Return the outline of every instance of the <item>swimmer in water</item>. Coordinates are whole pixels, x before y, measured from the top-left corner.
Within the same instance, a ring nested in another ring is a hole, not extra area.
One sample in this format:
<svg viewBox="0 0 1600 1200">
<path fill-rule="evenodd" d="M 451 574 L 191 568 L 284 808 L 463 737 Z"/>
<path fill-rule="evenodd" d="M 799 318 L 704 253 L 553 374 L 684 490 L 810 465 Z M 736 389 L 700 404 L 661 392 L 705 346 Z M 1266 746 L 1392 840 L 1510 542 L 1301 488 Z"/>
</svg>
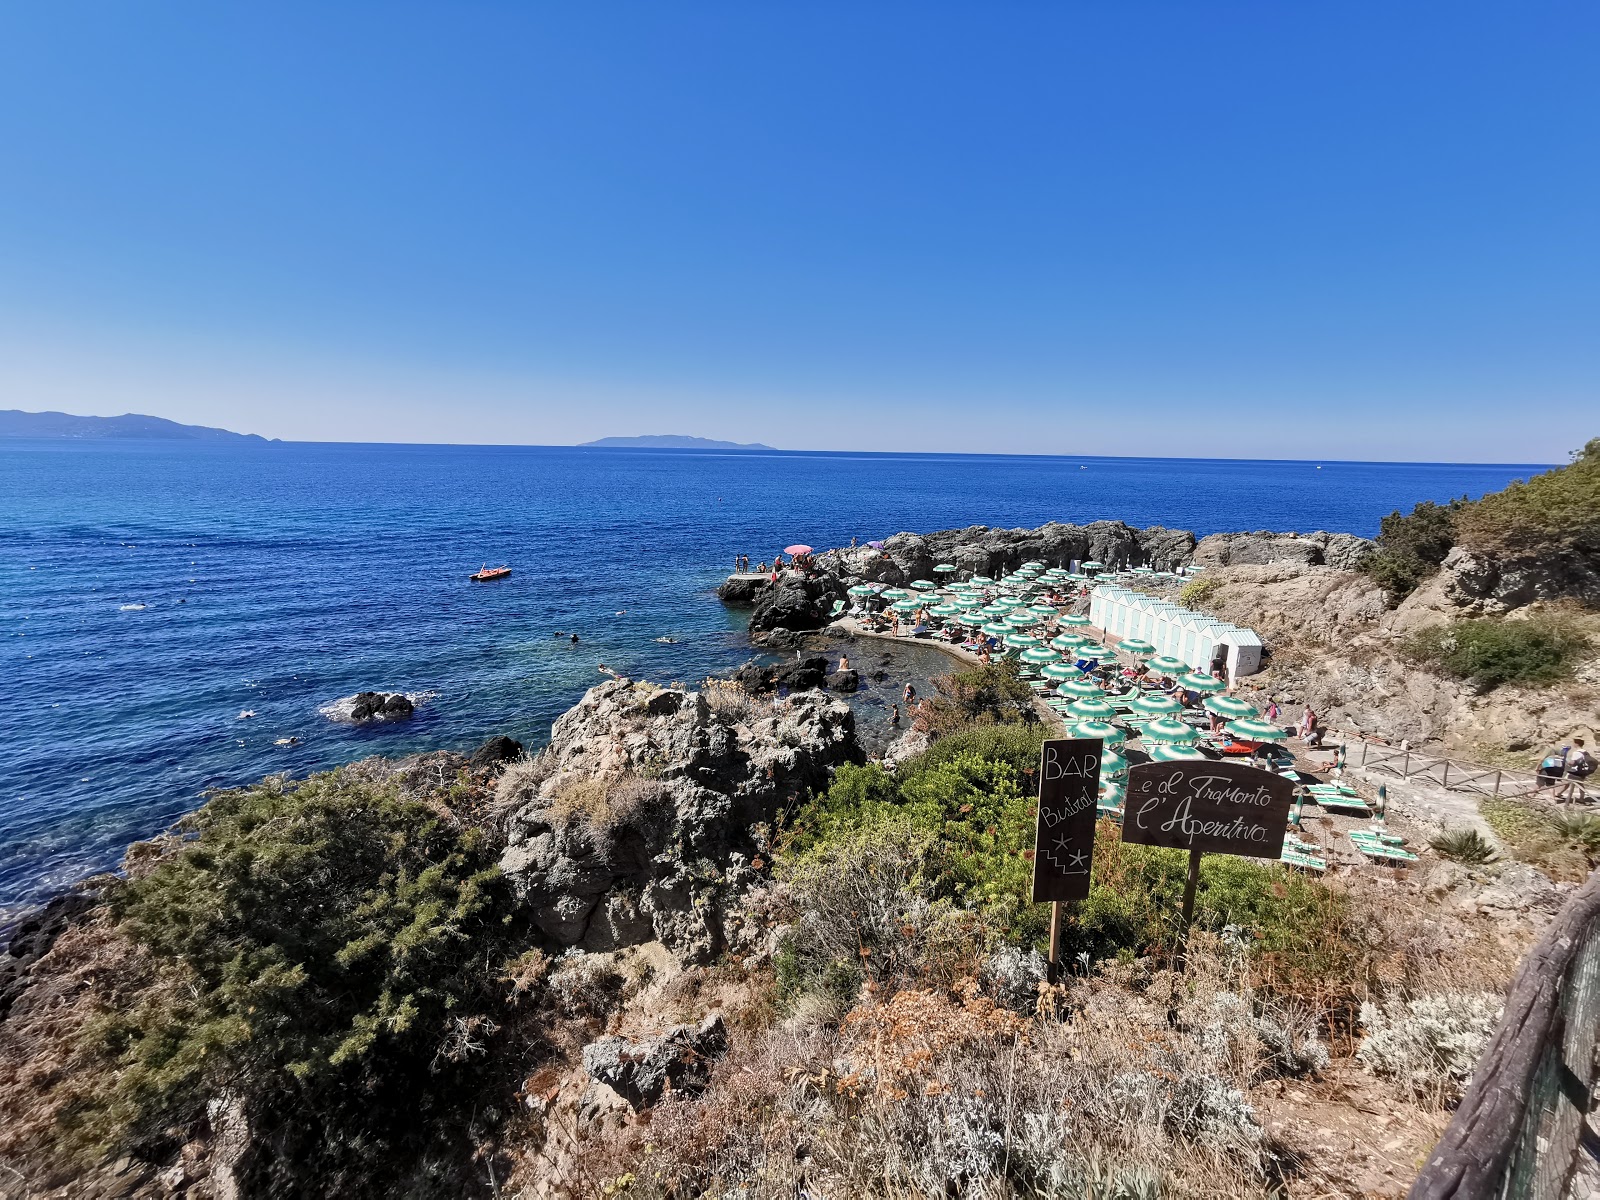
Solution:
<svg viewBox="0 0 1600 1200">
<path fill-rule="evenodd" d="M 579 644 L 580 640 L 579 635 L 575 632 L 570 635 L 570 643 L 574 645 Z"/>
<path fill-rule="evenodd" d="M 898 727 L 900 720 L 900 710 L 898 704 L 891 704 L 890 725 Z"/>
</svg>

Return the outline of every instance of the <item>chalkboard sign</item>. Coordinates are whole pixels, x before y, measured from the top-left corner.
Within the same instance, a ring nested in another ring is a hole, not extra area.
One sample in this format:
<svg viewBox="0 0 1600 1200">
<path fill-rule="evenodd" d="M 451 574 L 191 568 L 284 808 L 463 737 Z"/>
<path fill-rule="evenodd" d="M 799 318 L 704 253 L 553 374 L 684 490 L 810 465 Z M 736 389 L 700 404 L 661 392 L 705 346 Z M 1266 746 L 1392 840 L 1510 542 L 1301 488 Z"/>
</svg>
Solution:
<svg viewBox="0 0 1600 1200">
<path fill-rule="evenodd" d="M 1140 764 L 1131 769 L 1125 798 L 1122 840 L 1131 843 L 1275 859 L 1280 859 L 1295 785 L 1282 775 L 1234 762 L 1182 760 L 1173 762 Z"/>
<path fill-rule="evenodd" d="M 1103 743 L 1096 739 L 1045 740 L 1041 754 L 1040 787 L 1032 895 L 1033 902 L 1079 900 L 1088 895 L 1097 811 L 1100 758 Z"/>
</svg>

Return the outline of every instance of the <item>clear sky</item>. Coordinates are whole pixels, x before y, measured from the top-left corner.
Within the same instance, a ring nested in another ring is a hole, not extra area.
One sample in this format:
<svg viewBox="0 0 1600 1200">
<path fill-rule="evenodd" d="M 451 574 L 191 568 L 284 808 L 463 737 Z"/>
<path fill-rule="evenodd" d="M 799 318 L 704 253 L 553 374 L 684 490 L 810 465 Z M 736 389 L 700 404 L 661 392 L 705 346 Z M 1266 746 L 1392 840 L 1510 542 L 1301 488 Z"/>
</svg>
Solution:
<svg viewBox="0 0 1600 1200">
<path fill-rule="evenodd" d="M 796 448 L 1553 462 L 1600 430 L 1600 5 L 1512 2 L 889 2 L 253 3 L 51 1 L 0 7 L 0 407 L 112 414 L 133 410 L 293 439 L 560 443 L 636 433 L 685 433 Z"/>
</svg>

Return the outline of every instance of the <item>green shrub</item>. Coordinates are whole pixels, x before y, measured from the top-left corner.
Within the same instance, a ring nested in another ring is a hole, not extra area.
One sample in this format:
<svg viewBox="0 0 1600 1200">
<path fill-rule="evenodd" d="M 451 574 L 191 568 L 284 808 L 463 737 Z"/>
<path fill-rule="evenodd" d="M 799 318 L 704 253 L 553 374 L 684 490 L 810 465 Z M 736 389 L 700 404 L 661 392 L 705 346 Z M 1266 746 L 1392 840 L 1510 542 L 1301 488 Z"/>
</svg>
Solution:
<svg viewBox="0 0 1600 1200">
<path fill-rule="evenodd" d="M 1496 858 L 1495 846 L 1477 830 L 1469 827 L 1452 830 L 1447 830 L 1430 839 L 1430 846 L 1442 856 L 1457 861 L 1470 864 L 1485 864 Z"/>
<path fill-rule="evenodd" d="M 1214 598 L 1221 586 L 1221 580 L 1210 576 L 1203 576 L 1185 585 L 1179 593 L 1179 604 L 1193 610 L 1201 610 Z"/>
<path fill-rule="evenodd" d="M 216 795 L 182 823 L 193 841 L 113 894 L 112 910 L 122 929 L 163 965 L 175 984 L 103 1019 L 96 1034 L 117 1065 L 96 1104 L 80 1117 L 79 1136 L 105 1150 L 136 1142 L 198 1118 L 207 1099 L 226 1089 L 245 1098 L 255 1127 L 274 1130 L 275 1153 L 258 1157 L 262 1171 L 300 1171 L 331 1193 L 370 1194 L 397 1164 L 461 1132 L 497 1004 L 507 897 L 495 863 L 495 851 L 477 831 L 457 829 L 428 807 L 400 798 L 392 787 L 333 771 L 295 784 L 279 779 Z M 255 1181 L 265 1191 L 295 1186 L 278 1177 Z"/>
<path fill-rule="evenodd" d="M 1006 659 L 987 665 L 934 678 L 936 694 L 928 699 L 926 721 L 929 732 L 936 736 L 947 736 L 974 725 L 997 724 L 1030 724 L 1038 721 L 1031 690 L 1021 677 L 1015 660 Z"/>
<path fill-rule="evenodd" d="M 1428 502 L 1419 503 L 1408 515 L 1396 511 L 1382 519 L 1375 549 L 1362 560 L 1359 567 L 1384 589 L 1392 607 L 1437 571 L 1454 544 L 1456 516 L 1469 502 L 1464 498 L 1444 505 Z"/>
<path fill-rule="evenodd" d="M 1600 438 L 1594 438 L 1573 455 L 1571 464 L 1515 483 L 1466 507 L 1456 518 L 1458 541 L 1474 551 L 1522 554 L 1547 550 L 1600 553 Z"/>
<path fill-rule="evenodd" d="M 1535 865 L 1558 879 L 1582 880 L 1600 860 L 1600 816 L 1586 813 L 1564 813 L 1538 801 L 1502 798 L 1484 799 L 1479 809 L 1492 830 L 1512 851 L 1518 859 Z"/>
<path fill-rule="evenodd" d="M 902 783 L 929 769 L 959 757 L 972 756 L 1005 763 L 1011 767 L 1023 789 L 1030 795 L 1038 794 L 1037 776 L 1046 730 L 1042 724 L 1012 724 L 968 726 L 938 739 L 926 751 L 899 764 L 897 777 Z"/>
<path fill-rule="evenodd" d="M 1470 682 L 1485 692 L 1505 683 L 1551 683 L 1565 676 L 1574 658 L 1588 646 L 1588 637 L 1570 621 L 1551 615 L 1542 615 L 1523 620 L 1488 618 L 1455 621 L 1417 631 L 1403 645 L 1407 654 L 1417 661 Z"/>
</svg>

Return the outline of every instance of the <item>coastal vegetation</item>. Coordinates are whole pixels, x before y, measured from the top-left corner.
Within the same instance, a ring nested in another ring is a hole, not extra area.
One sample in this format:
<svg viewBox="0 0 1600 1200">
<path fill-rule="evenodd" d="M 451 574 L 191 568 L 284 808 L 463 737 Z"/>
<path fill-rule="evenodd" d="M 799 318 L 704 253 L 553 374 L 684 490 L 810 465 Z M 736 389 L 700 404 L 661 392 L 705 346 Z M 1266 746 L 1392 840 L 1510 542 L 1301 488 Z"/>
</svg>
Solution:
<svg viewBox="0 0 1600 1200">
<path fill-rule="evenodd" d="M 99 1011 L 83 1033 L 83 1048 L 102 1063 L 61 1116 L 67 1139 L 86 1162 L 160 1146 L 203 1124 L 216 1097 L 239 1097 L 244 1121 L 268 1142 L 241 1172 L 262 1194 L 295 1191 L 295 1180 L 319 1179 L 331 1194 L 369 1194 L 420 1158 L 434 1161 L 443 1187 L 452 1161 L 466 1155 L 473 1112 L 499 1091 L 487 1053 L 505 1016 L 505 989 L 498 981 L 514 921 L 487 835 L 353 771 L 338 771 L 294 783 L 272 777 L 253 787 L 216 794 L 179 825 L 180 837 L 149 849 L 127 879 L 109 885 L 106 899 L 111 928 L 131 944 L 147 978 L 122 1004 Z"/>
<path fill-rule="evenodd" d="M 1442 505 L 1427 501 L 1417 504 L 1408 515 L 1395 511 L 1382 519 L 1375 549 L 1361 561 L 1361 569 L 1384 589 L 1392 608 L 1437 571 L 1455 544 L 1455 521 L 1457 513 L 1471 502 L 1465 498 Z"/>
<path fill-rule="evenodd" d="M 1213 599 L 1222 584 L 1214 577 L 1202 576 L 1184 585 L 1179 594 L 1179 602 L 1182 606 L 1195 610 L 1203 610 L 1209 601 Z"/>
<path fill-rule="evenodd" d="M 1383 587 L 1393 607 L 1438 571 L 1453 547 L 1490 558 L 1600 554 L 1600 438 L 1593 438 L 1573 454 L 1569 464 L 1518 482 L 1474 501 L 1463 497 L 1443 505 L 1423 501 L 1406 514 L 1396 511 L 1382 520 L 1375 548 L 1361 563 L 1361 568 Z"/>
<path fill-rule="evenodd" d="M 1490 618 L 1460 619 L 1427 627 L 1409 636 L 1401 645 L 1411 659 L 1432 669 L 1469 682 L 1482 692 L 1506 684 L 1545 684 L 1557 682 L 1568 674 L 1573 663 L 1589 648 L 1590 640 L 1584 629 L 1574 619 L 1559 613 L 1544 613 L 1521 619 Z"/>
</svg>

